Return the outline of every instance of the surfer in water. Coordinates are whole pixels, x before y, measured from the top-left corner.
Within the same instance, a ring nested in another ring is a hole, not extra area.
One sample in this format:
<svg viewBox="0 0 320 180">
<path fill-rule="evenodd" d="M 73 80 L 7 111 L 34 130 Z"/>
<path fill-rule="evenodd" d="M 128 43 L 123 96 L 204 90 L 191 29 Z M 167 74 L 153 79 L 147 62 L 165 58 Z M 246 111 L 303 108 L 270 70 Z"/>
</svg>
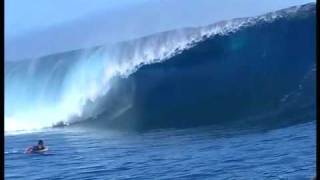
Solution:
<svg viewBox="0 0 320 180">
<path fill-rule="evenodd" d="M 47 149 L 44 145 L 43 140 L 39 140 L 38 143 L 38 145 L 30 147 L 26 149 L 26 153 L 39 152 L 43 152 L 47 150 Z"/>
</svg>

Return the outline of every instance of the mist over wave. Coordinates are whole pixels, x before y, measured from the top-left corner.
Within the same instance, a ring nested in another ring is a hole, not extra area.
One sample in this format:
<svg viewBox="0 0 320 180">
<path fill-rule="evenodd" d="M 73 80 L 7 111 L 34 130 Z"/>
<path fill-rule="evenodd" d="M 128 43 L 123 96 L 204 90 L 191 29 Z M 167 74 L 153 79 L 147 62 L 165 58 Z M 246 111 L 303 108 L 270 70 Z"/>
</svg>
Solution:
<svg viewBox="0 0 320 180">
<path fill-rule="evenodd" d="M 241 124 L 249 123 L 262 124 L 293 124 L 314 119 L 315 112 L 315 3 L 298 6 L 256 17 L 230 20 L 203 27 L 173 30 L 134 40 L 107 46 L 103 46 L 50 55 L 42 58 L 13 62 L 5 61 L 5 131 L 48 127 L 57 123 L 125 129 L 147 129 L 172 127 L 179 128 L 225 123 L 233 124 L 237 121 Z"/>
</svg>

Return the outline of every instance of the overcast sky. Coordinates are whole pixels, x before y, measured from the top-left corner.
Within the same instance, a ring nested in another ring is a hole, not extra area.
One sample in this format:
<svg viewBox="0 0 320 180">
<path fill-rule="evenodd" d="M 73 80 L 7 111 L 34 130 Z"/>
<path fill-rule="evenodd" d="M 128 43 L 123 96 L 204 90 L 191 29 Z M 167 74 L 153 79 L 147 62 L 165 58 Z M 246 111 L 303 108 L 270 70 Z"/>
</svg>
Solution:
<svg viewBox="0 0 320 180">
<path fill-rule="evenodd" d="M 178 28 L 211 24 L 218 21 L 239 17 L 254 16 L 294 5 L 304 4 L 310 2 L 315 2 L 315 0 L 205 0 L 34 0 L 30 1 L 16 0 L 5 0 L 5 60 L 15 60 L 23 58 L 35 57 L 52 53 L 92 46 L 102 44 L 115 42 L 139 37 L 157 32 Z"/>
</svg>

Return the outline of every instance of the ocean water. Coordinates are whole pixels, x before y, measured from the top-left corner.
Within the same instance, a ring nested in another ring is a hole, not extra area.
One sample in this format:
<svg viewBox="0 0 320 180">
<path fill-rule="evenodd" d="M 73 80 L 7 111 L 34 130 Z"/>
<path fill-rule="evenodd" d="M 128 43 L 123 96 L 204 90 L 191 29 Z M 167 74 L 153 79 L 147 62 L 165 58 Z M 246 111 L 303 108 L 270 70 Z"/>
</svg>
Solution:
<svg viewBox="0 0 320 180">
<path fill-rule="evenodd" d="M 243 129 L 233 130 L 214 127 L 183 129 L 184 130 L 171 129 L 140 133 L 127 133 L 112 131 L 96 131 L 80 129 L 59 129 L 25 134 L 5 135 L 5 179 L 11 180 L 24 179 L 312 179 L 316 172 L 316 137 L 315 121 L 279 129 L 259 130 L 247 130 Z M 43 154 L 24 154 L 24 149 L 28 146 L 36 143 L 38 139 L 43 139 L 50 150 Z"/>
<path fill-rule="evenodd" d="M 163 32 L 140 38 L 115 44 L 58 53 L 42 57 L 17 61 L 5 61 L 5 179 L 12 179 L 309 179 L 315 177 L 316 151 L 315 143 L 316 95 L 316 58 L 315 37 L 316 3 L 309 3 L 304 5 L 291 7 L 255 17 L 232 19 L 201 27 L 186 28 Z M 24 154 L 24 149 L 35 143 L 42 138 L 50 149 L 46 154 Z"/>
</svg>

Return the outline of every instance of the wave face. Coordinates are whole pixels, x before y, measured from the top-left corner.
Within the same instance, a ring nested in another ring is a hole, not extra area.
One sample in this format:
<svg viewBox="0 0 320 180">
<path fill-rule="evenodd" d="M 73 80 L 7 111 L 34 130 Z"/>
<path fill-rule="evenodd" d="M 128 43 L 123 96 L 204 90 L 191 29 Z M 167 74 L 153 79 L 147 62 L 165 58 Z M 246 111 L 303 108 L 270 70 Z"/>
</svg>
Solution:
<svg viewBox="0 0 320 180">
<path fill-rule="evenodd" d="M 288 125 L 315 119 L 315 3 L 289 8 L 261 16 L 224 21 L 210 26 L 169 31 L 138 39 L 113 45 L 96 47 L 91 49 L 80 50 L 52 55 L 36 59 L 16 62 L 5 61 L 5 127 L 6 131 L 47 127 L 59 122 L 63 125 L 68 124 L 84 126 L 91 126 L 126 129 L 181 128 L 215 124 L 252 124 L 261 125 L 284 124 Z"/>
</svg>

